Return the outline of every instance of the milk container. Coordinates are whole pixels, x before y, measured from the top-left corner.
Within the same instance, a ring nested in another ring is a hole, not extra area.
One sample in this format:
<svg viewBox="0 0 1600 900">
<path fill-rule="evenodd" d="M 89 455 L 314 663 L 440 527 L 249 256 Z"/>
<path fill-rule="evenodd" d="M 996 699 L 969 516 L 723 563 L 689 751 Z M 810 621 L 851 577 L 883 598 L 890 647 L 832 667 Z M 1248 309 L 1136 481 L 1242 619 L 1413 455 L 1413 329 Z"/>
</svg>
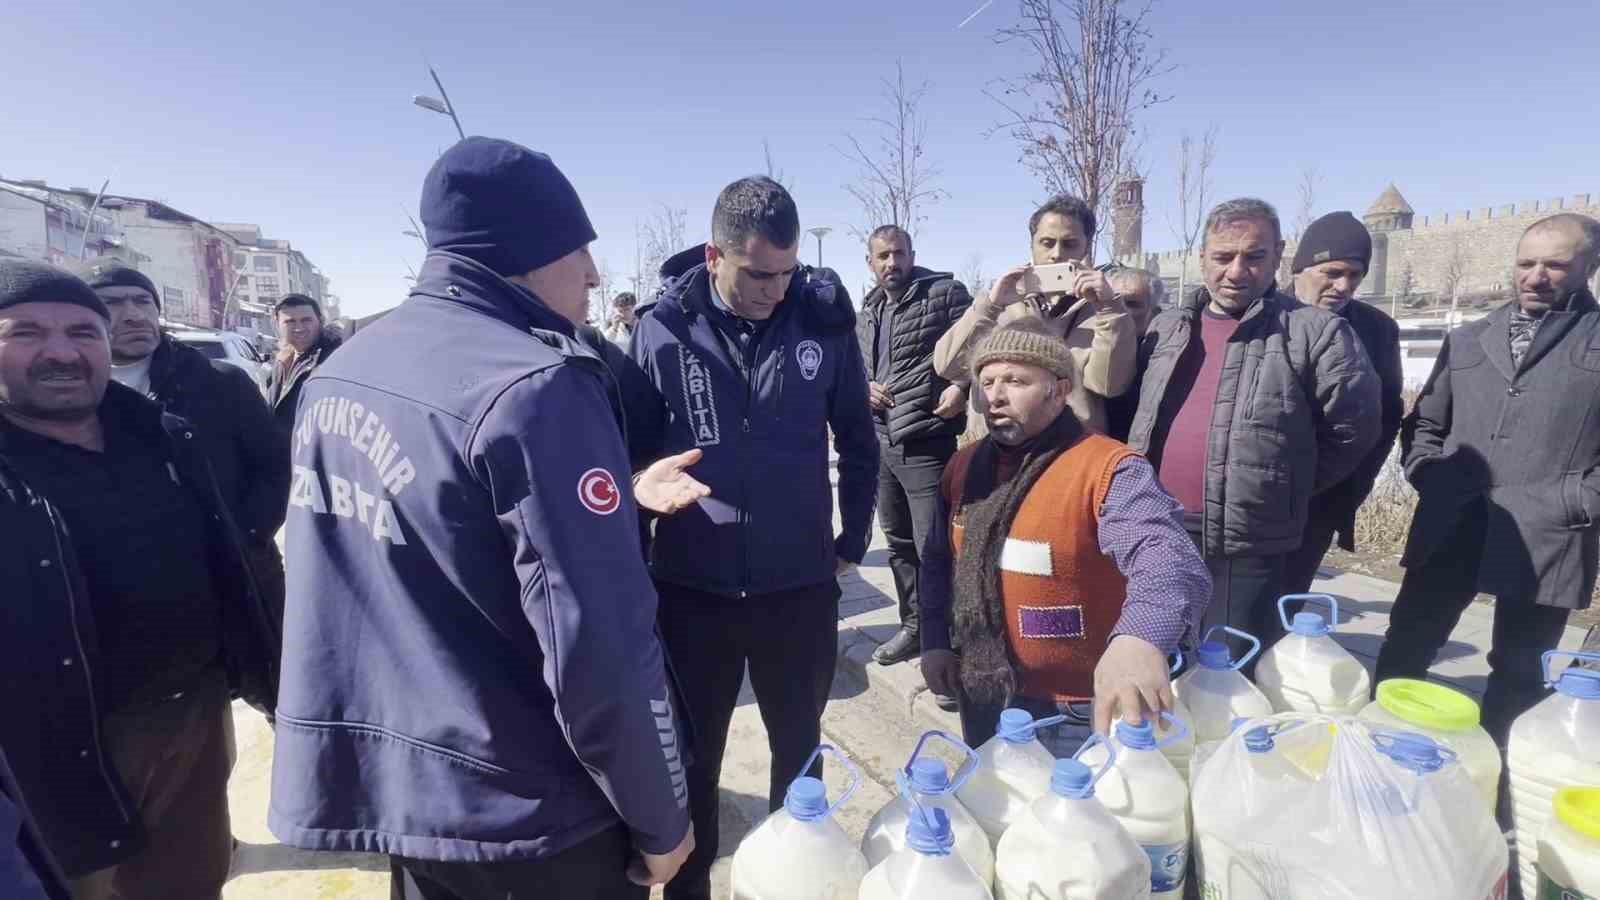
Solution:
<svg viewBox="0 0 1600 900">
<path fill-rule="evenodd" d="M 1354 715 L 1367 705 L 1370 692 L 1370 678 L 1364 665 L 1330 636 L 1338 624 L 1338 602 L 1328 594 L 1286 595 L 1279 600 L 1280 618 L 1290 633 L 1263 654 L 1256 670 L 1256 683 L 1277 712 L 1297 712 L 1333 715 Z M 1303 611 L 1296 614 L 1291 622 L 1287 616 L 1286 603 L 1296 599 L 1325 603 L 1331 609 L 1331 624 L 1316 613 Z"/>
<path fill-rule="evenodd" d="M 955 850 L 986 885 L 992 882 L 994 865 L 993 849 L 987 834 L 955 795 L 976 770 L 980 756 L 956 738 L 944 732 L 932 731 L 923 735 L 906 765 L 896 776 L 900 791 L 873 818 L 864 835 L 861 848 L 869 866 L 876 867 L 894 853 L 907 848 L 907 827 L 916 808 L 944 810 L 954 836 Z M 957 748 L 969 758 L 969 763 L 960 767 L 953 782 L 943 761 L 922 754 L 930 739 L 939 739 Z"/>
<path fill-rule="evenodd" d="M 855 900 L 868 868 L 864 857 L 833 816 L 861 784 L 861 773 L 839 752 L 824 744 L 812 756 L 788 790 L 783 808 L 773 813 L 741 842 L 734 855 L 731 874 L 731 895 L 734 900 Z M 823 781 L 803 775 L 822 752 L 832 753 L 852 774 L 851 784 L 835 804 L 829 806 Z"/>
<path fill-rule="evenodd" d="M 1507 762 L 1519 871 L 1524 897 L 1535 897 L 1537 843 L 1548 821 L 1556 792 L 1566 787 L 1600 787 L 1600 672 L 1570 667 L 1552 681 L 1556 692 L 1519 717 L 1511 728 L 1507 748 Z M 1558 657 L 1600 661 L 1600 654 L 1553 651 L 1543 654 L 1547 683 L 1552 680 L 1551 661 Z"/>
<path fill-rule="evenodd" d="M 1036 721 L 1025 711 L 1013 708 L 1002 711 L 997 734 L 978 749 L 979 763 L 971 778 L 957 792 L 957 797 L 984 830 L 993 845 L 998 842 L 1008 826 L 1028 808 L 1031 803 L 1048 791 L 1056 758 L 1037 740 L 1036 729 L 1066 720 L 1066 716 L 1056 716 Z"/>
</svg>

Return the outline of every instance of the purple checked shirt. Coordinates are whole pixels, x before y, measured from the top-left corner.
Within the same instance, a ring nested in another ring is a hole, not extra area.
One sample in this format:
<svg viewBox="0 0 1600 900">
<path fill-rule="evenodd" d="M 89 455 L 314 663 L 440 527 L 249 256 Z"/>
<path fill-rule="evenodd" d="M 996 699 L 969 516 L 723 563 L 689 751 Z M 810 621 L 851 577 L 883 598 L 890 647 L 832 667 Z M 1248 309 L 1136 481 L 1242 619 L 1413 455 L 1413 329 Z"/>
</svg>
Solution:
<svg viewBox="0 0 1600 900">
<path fill-rule="evenodd" d="M 1128 582 L 1122 613 L 1111 636 L 1126 634 L 1140 638 L 1169 654 L 1192 640 L 1212 592 L 1208 569 L 1183 526 L 1183 508 L 1161 486 L 1151 465 L 1141 457 L 1130 457 L 1117 466 L 1100 515 L 1097 536 L 1101 551 L 1112 559 Z M 950 649 L 950 612 L 954 562 L 949 533 L 950 510 L 941 493 L 938 499 L 938 525 L 922 547 L 919 586 L 922 646 L 925 650 Z"/>
</svg>

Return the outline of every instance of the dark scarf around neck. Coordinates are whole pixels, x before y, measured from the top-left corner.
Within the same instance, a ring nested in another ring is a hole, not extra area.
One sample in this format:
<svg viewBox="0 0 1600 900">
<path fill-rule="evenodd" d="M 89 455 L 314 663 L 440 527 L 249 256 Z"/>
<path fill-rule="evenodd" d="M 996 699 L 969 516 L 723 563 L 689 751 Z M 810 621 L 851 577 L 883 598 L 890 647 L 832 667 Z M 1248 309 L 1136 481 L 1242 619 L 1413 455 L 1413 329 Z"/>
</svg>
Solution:
<svg viewBox="0 0 1600 900">
<path fill-rule="evenodd" d="M 970 463 L 958 509 L 964 520 L 964 540 L 954 567 L 953 636 L 962 653 L 960 675 L 963 688 L 977 703 L 1011 703 L 1019 683 L 1016 659 L 1009 645 L 1001 588 L 1000 556 L 1017 514 L 1035 483 L 1063 452 L 1077 444 L 1085 432 L 1069 408 L 1040 434 L 1015 448 L 1003 448 L 989 436 L 979 444 Z M 1017 462 L 1011 479 L 1002 482 L 997 479 L 1002 453 Z"/>
</svg>

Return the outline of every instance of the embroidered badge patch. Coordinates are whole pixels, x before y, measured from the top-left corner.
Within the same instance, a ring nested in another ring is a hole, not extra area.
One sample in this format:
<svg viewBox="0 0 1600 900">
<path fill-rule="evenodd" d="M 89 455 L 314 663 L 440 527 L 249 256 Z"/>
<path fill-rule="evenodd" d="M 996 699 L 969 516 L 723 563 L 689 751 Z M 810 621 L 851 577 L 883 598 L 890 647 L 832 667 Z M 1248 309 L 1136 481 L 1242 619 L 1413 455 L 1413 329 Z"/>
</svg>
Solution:
<svg viewBox="0 0 1600 900">
<path fill-rule="evenodd" d="M 1083 639 L 1085 632 L 1082 606 L 1033 607 L 1025 606 L 1019 609 L 1019 633 L 1023 638 L 1042 639 Z"/>
<path fill-rule="evenodd" d="M 579 479 L 578 490 L 581 503 L 591 512 L 603 516 L 613 514 L 620 506 L 620 494 L 615 479 L 605 468 L 593 468 L 584 473 Z"/>
<path fill-rule="evenodd" d="M 822 364 L 823 354 L 821 346 L 817 341 L 808 339 L 799 343 L 796 350 L 797 361 L 800 367 L 802 376 L 808 381 L 815 380 Z"/>
</svg>

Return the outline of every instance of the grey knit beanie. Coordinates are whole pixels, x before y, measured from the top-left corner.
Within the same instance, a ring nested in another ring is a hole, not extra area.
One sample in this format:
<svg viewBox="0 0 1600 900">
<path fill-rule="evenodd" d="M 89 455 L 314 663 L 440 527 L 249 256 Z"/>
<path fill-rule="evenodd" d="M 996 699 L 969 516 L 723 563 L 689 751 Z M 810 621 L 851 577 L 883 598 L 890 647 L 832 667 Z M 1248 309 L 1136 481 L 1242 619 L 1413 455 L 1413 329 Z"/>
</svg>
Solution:
<svg viewBox="0 0 1600 900">
<path fill-rule="evenodd" d="M 972 373 L 975 381 L 986 365 L 996 362 L 1012 362 L 1036 366 L 1064 379 L 1073 377 L 1074 371 L 1067 344 L 1048 330 L 1044 323 L 1036 319 L 1025 319 L 999 327 L 980 343 L 972 358 Z"/>
</svg>

